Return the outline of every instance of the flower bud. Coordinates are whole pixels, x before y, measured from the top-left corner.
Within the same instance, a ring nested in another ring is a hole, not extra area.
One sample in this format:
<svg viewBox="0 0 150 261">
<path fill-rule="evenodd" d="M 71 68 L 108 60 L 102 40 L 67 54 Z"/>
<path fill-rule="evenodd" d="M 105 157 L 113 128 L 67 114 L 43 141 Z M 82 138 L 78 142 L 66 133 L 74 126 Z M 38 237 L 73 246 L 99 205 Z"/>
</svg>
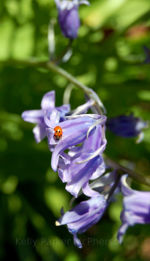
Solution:
<svg viewBox="0 0 150 261">
<path fill-rule="evenodd" d="M 83 3 L 86 4 L 88 4 L 88 2 L 86 1 L 72 0 L 74 1 L 62 0 L 55 0 L 58 11 L 58 21 L 62 32 L 65 37 L 71 39 L 71 40 L 77 38 L 78 30 L 80 26 L 80 21 L 78 11 L 78 6 Z"/>
<path fill-rule="evenodd" d="M 147 127 L 147 122 L 146 122 L 141 119 L 137 117 L 134 117 L 132 113 L 131 115 L 125 116 L 127 115 L 123 115 L 108 119 L 106 124 L 108 129 L 114 133 L 115 134 L 119 136 L 127 138 L 139 136 L 142 132 L 143 129 Z"/>
</svg>

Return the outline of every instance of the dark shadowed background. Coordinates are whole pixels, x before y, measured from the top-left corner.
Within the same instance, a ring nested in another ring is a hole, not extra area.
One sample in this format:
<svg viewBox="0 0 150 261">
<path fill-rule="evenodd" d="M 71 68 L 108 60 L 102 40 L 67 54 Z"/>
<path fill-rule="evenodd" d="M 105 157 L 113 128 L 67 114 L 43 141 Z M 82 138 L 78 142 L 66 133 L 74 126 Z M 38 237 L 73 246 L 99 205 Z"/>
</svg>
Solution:
<svg viewBox="0 0 150 261">
<path fill-rule="evenodd" d="M 80 250 L 73 246 L 72 238 L 65 227 L 55 227 L 55 221 L 60 215 L 61 206 L 68 210 L 71 197 L 65 190 L 64 184 L 59 180 L 58 175 L 51 170 L 50 163 L 51 154 L 48 149 L 46 140 L 36 145 L 32 132 L 33 125 L 22 121 L 20 115 L 25 110 L 40 108 L 40 104 L 43 94 L 51 90 L 56 90 L 56 103 L 59 107 L 62 103 L 63 93 L 68 84 L 66 80 L 58 75 L 42 69 L 0 63 L 0 154 L 1 158 L 0 169 L 0 260 L 7 261 L 13 257 L 15 261 L 49 261 L 54 260 L 77 261 L 84 260 L 88 261 L 111 260 L 116 261 L 133 260 L 150 260 L 150 225 L 130 227 L 121 246 L 116 239 L 117 230 L 120 225 L 121 198 L 119 196 L 117 202 L 112 203 L 101 221 L 81 236 L 84 248 Z M 60 65 L 80 80 L 96 91 L 106 106 L 108 117 L 132 112 L 146 120 L 150 120 L 150 64 L 143 64 L 145 57 L 143 45 L 150 47 L 150 0 L 91 0 L 91 6 L 80 6 L 81 25 L 78 38 L 73 44 L 73 54 L 71 59 L 65 64 Z M 11 58 L 20 59 L 28 59 L 35 57 L 40 60 L 47 59 L 48 55 L 47 33 L 49 21 L 57 18 L 57 11 L 53 0 L 6 0 L 0 2 L 0 60 L 6 61 Z M 145 138 L 143 142 L 137 145 L 134 139 L 124 139 L 107 132 L 108 143 L 106 153 L 113 158 L 145 175 L 150 175 L 150 132 L 148 128 L 145 132 Z M 68 42 L 61 34 L 59 27 L 56 22 L 55 30 L 56 34 L 57 56 L 61 55 Z M 84 94 L 75 87 L 71 100 L 72 109 L 84 102 Z M 133 186 L 138 189 L 149 190 L 146 186 L 134 183 Z"/>
</svg>

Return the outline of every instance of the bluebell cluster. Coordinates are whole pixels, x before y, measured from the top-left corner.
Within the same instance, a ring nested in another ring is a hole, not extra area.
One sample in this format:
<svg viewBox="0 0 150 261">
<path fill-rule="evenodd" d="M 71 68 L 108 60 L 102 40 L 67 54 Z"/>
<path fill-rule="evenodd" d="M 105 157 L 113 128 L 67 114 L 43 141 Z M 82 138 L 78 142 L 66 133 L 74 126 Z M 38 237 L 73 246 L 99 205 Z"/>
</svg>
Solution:
<svg viewBox="0 0 150 261">
<path fill-rule="evenodd" d="M 124 234 L 129 226 L 136 224 L 150 223 L 150 192 L 136 191 L 129 187 L 127 180 L 128 173 L 124 173 L 118 183 L 118 176 L 117 169 L 110 171 L 109 165 L 105 163 L 103 154 L 105 150 L 107 142 L 105 134 L 107 128 L 116 135 L 126 138 L 143 137 L 143 129 L 148 125 L 143 120 L 133 115 L 122 115 L 107 119 L 105 115 L 99 112 L 96 107 L 94 99 L 88 99 L 85 103 L 74 110 L 71 110 L 70 104 L 65 104 L 59 107 L 55 107 L 55 90 L 45 94 L 41 102 L 41 109 L 26 111 L 22 113 L 23 120 L 35 124 L 33 131 L 36 142 L 39 143 L 47 136 L 48 147 L 52 154 L 51 161 L 51 166 L 54 171 L 57 172 L 61 180 L 65 185 L 66 190 L 75 198 L 79 198 L 80 195 L 84 196 L 85 200 L 79 203 L 66 213 L 62 212 L 60 219 L 56 221 L 56 226 L 67 225 L 69 232 L 73 235 L 74 243 L 77 247 L 81 248 L 82 244 L 78 236 L 99 221 L 113 198 L 113 201 L 117 193 L 122 193 L 123 197 L 123 209 L 121 215 L 122 224 L 118 232 L 118 241 L 122 242 Z M 64 36 L 72 40 L 77 37 L 80 24 L 78 9 L 80 4 L 90 4 L 85 0 L 55 0 L 58 11 L 58 21 L 62 32 Z M 145 49 L 147 56 L 147 63 L 149 58 L 149 51 Z M 99 97 L 93 92 L 93 97 Z M 97 103 L 101 104 L 100 99 Z"/>
</svg>

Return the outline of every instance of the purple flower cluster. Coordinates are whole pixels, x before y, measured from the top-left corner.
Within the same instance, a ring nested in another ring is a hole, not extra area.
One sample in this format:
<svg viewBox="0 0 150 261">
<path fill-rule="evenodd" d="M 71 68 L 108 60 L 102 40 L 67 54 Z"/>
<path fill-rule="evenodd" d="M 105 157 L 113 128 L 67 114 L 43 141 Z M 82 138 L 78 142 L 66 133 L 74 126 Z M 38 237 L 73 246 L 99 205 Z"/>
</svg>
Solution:
<svg viewBox="0 0 150 261">
<path fill-rule="evenodd" d="M 51 164 L 53 170 L 58 172 L 60 178 L 66 185 L 66 190 L 72 194 L 76 198 L 82 193 L 90 198 L 86 201 L 82 202 L 71 211 L 63 215 L 59 224 L 68 224 L 68 229 L 74 236 L 74 240 L 77 246 L 81 247 L 81 243 L 77 237 L 77 233 L 81 233 L 85 231 L 100 219 L 105 209 L 107 203 L 105 197 L 99 193 L 91 189 L 89 182 L 98 179 L 105 171 L 105 166 L 102 154 L 106 147 L 105 128 L 106 117 L 104 115 L 92 114 L 87 114 L 88 110 L 93 107 L 93 101 L 89 100 L 84 104 L 73 111 L 71 111 L 69 105 L 63 105 L 59 107 L 55 107 L 55 92 L 52 91 L 45 94 L 41 103 L 41 110 L 26 111 L 22 113 L 22 118 L 26 121 L 37 124 L 36 125 L 33 130 L 34 135 L 37 142 L 39 142 L 47 135 L 49 148 L 52 153 Z M 55 130 L 56 126 L 60 128 L 62 132 L 62 136 L 58 139 L 55 138 Z M 80 217 L 79 222 L 75 219 Z M 70 221 L 67 221 L 69 217 Z"/>
<path fill-rule="evenodd" d="M 36 124 L 33 130 L 36 142 L 40 142 L 45 137 L 47 137 L 49 149 L 52 153 L 51 166 L 54 171 L 57 171 L 60 178 L 65 185 L 66 190 L 76 199 L 81 195 L 88 198 L 82 201 L 66 213 L 62 213 L 61 218 L 56 223 L 57 226 L 62 225 L 67 225 L 69 231 L 73 236 L 74 244 L 81 249 L 82 245 L 77 235 L 83 233 L 100 220 L 111 200 L 115 198 L 115 194 L 121 192 L 123 196 L 123 210 L 121 216 L 122 224 L 118 233 L 118 239 L 121 243 L 124 234 L 129 226 L 139 223 L 141 224 L 150 223 L 150 192 L 141 192 L 133 190 L 126 184 L 126 176 L 123 176 L 120 182 L 117 182 L 118 178 L 117 171 L 109 172 L 103 158 L 103 153 L 106 147 L 105 129 L 106 127 L 106 116 L 97 114 L 89 114 L 88 111 L 95 109 L 93 99 L 89 100 L 84 104 L 72 111 L 69 104 L 63 105 L 59 107 L 55 107 L 55 92 L 52 91 L 45 94 L 42 100 L 40 110 L 32 110 L 23 112 L 22 117 L 25 121 Z M 136 125 L 139 121 L 132 116 L 121 116 L 115 119 L 107 121 L 107 125 L 111 126 L 115 133 L 119 133 L 138 134 L 141 128 L 137 129 Z M 55 132 L 58 128 L 57 136 Z M 123 134 L 125 136 L 132 136 Z"/>
</svg>

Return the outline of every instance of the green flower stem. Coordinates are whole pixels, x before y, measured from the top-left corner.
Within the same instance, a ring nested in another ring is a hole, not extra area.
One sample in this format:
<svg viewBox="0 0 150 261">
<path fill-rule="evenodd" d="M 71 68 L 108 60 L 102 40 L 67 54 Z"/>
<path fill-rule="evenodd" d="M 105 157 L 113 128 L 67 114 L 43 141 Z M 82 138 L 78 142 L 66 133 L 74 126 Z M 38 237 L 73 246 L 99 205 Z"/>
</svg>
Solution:
<svg viewBox="0 0 150 261">
<path fill-rule="evenodd" d="M 140 174 L 124 166 L 109 158 L 108 156 L 104 155 L 104 158 L 107 165 L 112 168 L 118 170 L 118 172 L 120 175 L 124 174 L 128 174 L 130 177 L 138 182 L 142 183 L 142 184 L 150 186 L 150 178 L 146 176 Z"/>
<path fill-rule="evenodd" d="M 104 105 L 102 103 L 96 93 L 91 89 L 86 86 L 80 82 L 74 77 L 63 69 L 61 68 L 53 62 L 51 61 L 38 61 L 35 59 L 32 59 L 28 60 L 16 60 L 0 61 L 0 65 L 2 63 L 15 65 L 19 66 L 23 66 L 40 67 L 44 68 L 59 74 L 60 75 L 65 78 L 70 82 L 79 88 L 84 91 L 84 93 L 90 98 L 88 99 L 92 99 L 95 101 L 95 105 L 96 109 L 99 114 L 102 114 L 101 107 L 105 111 Z"/>
</svg>

